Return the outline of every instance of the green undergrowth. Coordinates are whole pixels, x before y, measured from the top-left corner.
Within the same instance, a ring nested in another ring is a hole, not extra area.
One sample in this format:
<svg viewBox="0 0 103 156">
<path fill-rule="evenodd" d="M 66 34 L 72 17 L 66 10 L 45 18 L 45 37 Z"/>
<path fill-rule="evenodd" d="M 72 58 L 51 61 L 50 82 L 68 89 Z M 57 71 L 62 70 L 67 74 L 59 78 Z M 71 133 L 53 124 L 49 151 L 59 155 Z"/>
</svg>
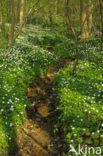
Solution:
<svg viewBox="0 0 103 156">
<path fill-rule="evenodd" d="M 64 69 L 59 71 L 54 80 L 54 81 L 57 86 L 56 91 L 60 100 L 60 104 L 58 108 L 61 112 L 59 119 L 59 123 L 55 126 L 55 132 L 61 129 L 65 137 L 65 143 L 64 147 L 68 152 L 70 143 L 76 148 L 79 143 L 94 147 L 99 146 L 103 147 L 103 112 L 102 114 L 103 108 L 102 104 L 103 102 L 103 79 L 102 74 L 103 74 L 102 70 L 103 60 L 103 51 L 100 50 L 100 38 L 91 38 L 82 41 L 78 39 L 79 47 L 78 45 L 80 55 L 79 60 L 79 64 L 75 75 L 71 77 L 70 73 L 73 67 L 73 63 Z M 27 45 L 29 41 L 33 45 L 38 45 L 43 48 L 52 47 L 52 53 L 57 55 L 63 58 L 75 59 L 77 58 L 77 54 L 75 41 L 71 37 L 72 33 L 67 36 L 55 31 L 48 28 L 43 29 L 39 27 L 33 27 L 29 25 L 27 30 L 24 28 L 21 39 L 19 37 L 20 44 L 21 41 Z M 27 35 L 27 31 L 28 33 L 30 35 Z"/>
<path fill-rule="evenodd" d="M 73 59 L 77 58 L 77 54 L 75 41 L 73 36 L 72 35 L 72 40 L 71 37 L 72 32 L 68 32 L 70 33 L 67 35 L 65 33 L 61 33 L 55 30 L 53 30 L 49 28 L 43 28 L 39 26 L 28 25 L 27 27 L 23 29 L 22 35 L 18 38 L 17 43 L 22 42 L 26 44 L 28 44 L 28 42 L 33 45 L 38 45 L 43 48 L 48 49 L 50 48 L 50 51 L 52 48 L 52 53 L 53 53 L 63 58 L 69 58 Z M 88 38 L 90 39 L 82 40 L 84 41 L 78 40 L 78 47 L 80 55 L 80 59 L 83 60 L 85 59 L 91 61 L 91 62 L 95 61 L 97 63 L 103 59 L 103 56 L 101 55 L 100 48 L 100 38 Z M 77 32 L 78 34 L 78 31 Z"/>
<path fill-rule="evenodd" d="M 32 81 L 46 70 L 51 66 L 56 66 L 58 62 L 58 61 L 55 55 L 45 50 L 44 50 L 38 46 L 35 46 L 29 42 L 24 41 L 24 45 L 21 41 L 13 46 L 6 60 L 4 60 L 4 52 L 5 52 L 2 48 L 0 55 L 0 106 L 0 150 L 6 149 L 4 150 L 6 150 L 10 147 L 12 147 L 16 140 L 16 136 L 17 128 L 21 125 L 22 125 L 25 119 L 25 115 L 26 115 L 25 109 L 26 107 L 31 105 L 30 101 L 27 99 L 26 94 L 27 87 L 31 84 Z"/>
<path fill-rule="evenodd" d="M 103 68 L 103 63 L 97 64 L 87 61 L 79 61 L 79 64 L 76 72 L 74 76 L 71 76 L 70 74 L 72 70 L 73 66 L 74 63 L 72 63 L 65 68 L 59 71 L 55 77 L 54 81 L 56 86 L 56 91 L 58 95 L 60 102 L 60 106 L 59 104 L 58 108 L 61 112 L 60 116 L 59 117 L 59 121 L 55 128 L 55 132 L 61 129 L 64 135 L 65 142 L 65 146 L 64 144 L 66 150 L 69 151 L 69 145 L 72 144 L 76 149 L 80 143 L 82 145 L 84 144 L 91 147 L 98 147 L 100 146 L 103 150 Z"/>
<path fill-rule="evenodd" d="M 49 28 L 42 28 L 39 26 L 28 25 L 27 27 L 23 29 L 23 31 L 21 35 L 18 39 L 17 42 L 21 42 L 21 41 L 25 42 L 25 44 L 29 42 L 29 43 L 34 45 L 38 45 L 44 48 L 50 46 L 50 47 L 54 47 L 56 44 L 60 43 L 65 40 L 67 40 L 66 36 L 65 36 L 61 34 L 56 31 Z"/>
<path fill-rule="evenodd" d="M 78 46 L 80 55 L 79 60 L 79 64 L 75 75 L 71 77 L 70 73 L 73 67 L 73 63 L 64 69 L 59 71 L 54 80 L 54 81 L 57 86 L 56 91 L 60 100 L 60 104 L 58 108 L 61 112 L 59 119 L 59 123 L 55 126 L 55 131 L 61 129 L 65 137 L 65 144 L 64 146 L 67 152 L 69 149 L 69 145 L 73 143 L 73 146 L 77 148 L 78 144 L 83 144 L 94 147 L 98 146 L 103 147 L 103 112 L 102 114 L 103 108 L 102 104 L 103 102 L 103 79 L 102 74 L 103 74 L 102 70 L 103 60 L 103 51 L 100 50 L 100 38 L 91 38 L 81 41 L 79 38 L 78 41 L 79 45 Z M 61 33 L 61 34 L 57 31 L 47 28 L 43 29 L 37 26 L 32 29 L 29 24 L 28 30 L 24 29 L 22 35 L 24 36 L 20 39 L 22 40 L 26 39 L 25 45 L 29 42 L 33 45 L 38 45 L 45 49 L 50 47 L 52 49 L 52 53 L 59 56 L 63 58 L 75 59 L 77 58 L 77 54 L 75 41 L 71 37 L 72 33 L 67 36 Z M 25 34 L 29 31 L 29 36 Z"/>
<path fill-rule="evenodd" d="M 7 149 L 12 146 L 16 141 L 16 133 L 19 126 L 23 124 L 26 115 L 25 108 L 31 105 L 29 100 L 27 99 L 26 94 L 27 87 L 31 84 L 32 81 L 46 70 L 51 66 L 56 66 L 58 62 L 56 55 L 65 58 L 73 59 L 77 58 L 77 55 L 75 41 L 71 38 L 72 32 L 67 36 L 55 30 L 51 30 L 50 28 L 42 28 L 39 26 L 27 25 L 17 39 L 15 44 L 12 48 L 9 55 L 6 60 L 4 60 L 5 50 L 1 49 L 0 52 L 0 150 Z M 62 112 L 59 118 L 59 122 L 55 130 L 61 129 L 64 134 L 66 143 L 64 148 L 68 149 L 69 144 L 72 143 L 76 147 L 78 143 L 91 145 L 95 146 L 100 144 L 101 148 L 103 145 L 103 137 L 102 133 L 103 121 L 102 105 L 103 93 L 103 82 L 102 73 L 103 53 L 100 49 L 100 39 L 91 38 L 83 41 L 78 40 L 79 46 L 80 58 L 76 73 L 73 77 L 70 73 L 74 64 L 72 63 L 64 69 L 59 71 L 54 80 L 57 86 L 56 91 L 60 100 L 60 104 L 58 108 Z M 53 52 L 48 52 L 49 48 Z"/>
<path fill-rule="evenodd" d="M 101 53 L 99 53 L 100 49 L 100 39 L 90 38 L 92 39 L 87 39 L 82 41 L 78 41 L 78 48 L 80 55 L 80 59 L 88 59 L 90 61 L 99 61 L 101 58 Z M 74 59 L 77 58 L 77 54 L 75 41 L 73 40 L 69 40 L 69 39 L 65 41 L 63 41 L 63 42 L 56 45 L 53 49 L 54 53 L 64 58 L 70 58 Z"/>
</svg>

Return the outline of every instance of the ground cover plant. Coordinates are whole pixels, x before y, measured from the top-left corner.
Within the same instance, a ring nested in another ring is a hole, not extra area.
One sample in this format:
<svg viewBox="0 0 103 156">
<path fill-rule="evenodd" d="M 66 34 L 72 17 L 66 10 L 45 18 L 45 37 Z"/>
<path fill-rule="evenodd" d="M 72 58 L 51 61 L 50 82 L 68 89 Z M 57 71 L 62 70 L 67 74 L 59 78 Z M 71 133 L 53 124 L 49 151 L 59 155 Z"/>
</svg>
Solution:
<svg viewBox="0 0 103 156">
<path fill-rule="evenodd" d="M 17 127 L 21 125 L 25 119 L 25 107 L 30 106 L 30 103 L 25 96 L 27 87 L 28 87 L 33 79 L 38 76 L 50 66 L 56 65 L 58 61 L 56 55 L 65 58 L 69 58 L 74 59 L 77 57 L 75 41 L 68 38 L 62 34 L 61 36 L 58 32 L 53 31 L 55 30 L 50 31 L 50 28 L 45 28 L 45 30 L 38 26 L 28 25 L 23 30 L 20 36 L 17 38 L 16 43 L 12 48 L 8 57 L 4 62 L 4 51 L 5 50 L 1 49 L 1 60 L 0 65 L 1 69 L 0 81 L 1 85 L 0 86 L 1 120 L 1 134 L 1 147 L 5 149 L 8 148 L 8 144 L 11 146 L 16 140 L 16 135 Z M 66 68 L 58 73 L 55 79 L 55 83 L 58 84 L 57 92 L 60 99 L 60 106 L 58 107 L 61 111 L 59 128 L 61 126 L 64 134 L 66 143 L 65 146 L 66 148 L 73 140 L 73 145 L 75 146 L 79 143 L 92 144 L 90 145 L 99 144 L 98 138 L 102 139 L 102 115 L 100 118 L 100 114 L 102 113 L 101 105 L 102 107 L 102 87 L 97 93 L 96 85 L 100 86 L 102 83 L 102 75 L 101 77 L 102 69 L 102 61 L 103 55 L 101 50 L 100 52 L 100 44 L 99 39 L 92 38 L 83 41 L 79 41 L 80 57 L 79 65 L 77 69 L 76 75 L 70 77 L 70 72 L 72 68 L 72 65 L 70 65 Z M 47 47 L 52 47 L 52 53 L 45 50 L 43 50 Z M 96 128 L 97 123 L 100 123 L 100 127 Z M 98 100 L 98 92 L 100 92 L 100 96 Z M 100 141 L 101 146 L 102 148 L 102 141 Z M 100 80 L 96 79 L 100 76 Z M 93 105 L 93 109 L 91 109 L 91 105 Z M 78 121 L 76 119 L 78 115 Z M 90 83 L 87 85 L 88 81 Z M 97 109 L 98 103 L 99 107 Z M 91 126 L 91 129 L 88 128 Z"/>
<path fill-rule="evenodd" d="M 28 100 L 26 96 L 26 92 L 27 88 L 33 80 L 51 66 L 55 66 L 58 62 L 56 57 L 54 54 L 47 52 L 49 51 L 44 50 L 38 46 L 34 46 L 28 42 L 26 44 L 26 40 L 25 42 L 20 44 L 19 40 L 18 38 L 18 43 L 15 44 L 12 48 L 6 60 L 4 60 L 4 56 L 5 54 L 3 49 L 1 49 L 0 58 L 0 109 L 0 146 L 3 153 L 3 149 L 8 149 L 8 147 L 13 146 L 13 145 L 16 140 L 17 127 L 18 127 L 23 124 L 23 123 L 25 119 L 25 109 L 26 107 L 31 105 L 29 100 Z M 23 38 L 22 36 L 19 38 Z"/>
<path fill-rule="evenodd" d="M 19 39 L 19 43 L 21 38 L 22 41 L 24 36 L 25 36 L 26 40 L 24 41 L 28 41 L 31 45 L 32 44 L 38 45 L 43 47 L 48 46 L 54 46 L 58 43 L 61 43 L 62 41 L 67 39 L 67 37 L 59 33 L 58 32 L 58 31 L 52 29 L 47 27 L 48 28 L 43 28 L 40 26 L 31 25 L 27 25 L 25 29 L 24 27 L 22 33 L 18 39 Z"/>
<path fill-rule="evenodd" d="M 99 54 L 100 48 L 100 39 L 96 38 L 90 38 L 92 39 L 88 39 L 81 41 L 80 39 L 78 42 L 78 46 L 80 54 L 80 59 L 86 59 L 90 61 L 95 61 L 97 60 L 98 62 L 98 56 L 100 60 L 101 55 Z M 54 53 L 64 58 L 70 58 L 75 59 L 77 56 L 76 45 L 74 40 L 73 39 L 71 40 L 72 39 L 68 39 L 62 42 L 63 43 L 58 43 L 53 49 Z"/>
<path fill-rule="evenodd" d="M 60 100 L 60 104 L 58 108 L 61 112 L 59 119 L 59 122 L 57 126 L 57 129 L 62 127 L 62 130 L 64 134 L 66 143 L 65 147 L 69 152 L 69 145 L 73 143 L 73 146 L 77 148 L 77 146 L 79 143 L 83 145 L 84 144 L 94 147 L 100 146 L 102 150 L 103 146 L 103 76 L 103 72 L 102 68 L 103 62 L 102 62 L 98 65 L 94 63 L 90 63 L 89 61 L 79 61 L 78 69 L 77 70 L 74 76 L 71 76 L 70 73 L 71 72 L 73 67 L 73 63 L 72 63 L 64 69 L 59 71 L 54 80 L 54 81 L 57 86 L 56 91 Z"/>
<path fill-rule="evenodd" d="M 72 35 L 72 39 L 64 33 L 60 33 L 59 31 L 53 30 L 50 28 L 44 28 L 44 29 L 39 26 L 28 25 L 27 27 L 23 29 L 23 31 L 21 35 L 16 42 L 19 43 L 23 42 L 23 44 L 26 43 L 24 44 L 38 45 L 46 49 L 52 49 L 52 53 L 53 53 L 63 58 L 68 58 L 75 59 L 77 56 L 76 45 Z M 100 38 L 95 38 L 93 37 L 88 39 L 82 40 L 78 40 L 80 56 L 80 59 L 85 59 L 90 61 L 93 62 L 93 61 L 97 63 L 101 61 L 102 59 L 102 53 L 100 50 Z"/>
</svg>

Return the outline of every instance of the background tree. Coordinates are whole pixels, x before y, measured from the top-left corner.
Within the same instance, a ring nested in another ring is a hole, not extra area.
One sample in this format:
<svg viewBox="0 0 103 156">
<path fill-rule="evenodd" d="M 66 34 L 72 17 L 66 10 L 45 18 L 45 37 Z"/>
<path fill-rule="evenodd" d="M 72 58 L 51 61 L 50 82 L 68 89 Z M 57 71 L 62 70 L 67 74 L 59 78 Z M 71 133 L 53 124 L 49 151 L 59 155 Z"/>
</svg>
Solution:
<svg viewBox="0 0 103 156">
<path fill-rule="evenodd" d="M 102 31 L 101 40 L 101 47 L 103 51 L 103 1 L 101 0 L 99 0 L 100 9 L 100 13 L 101 25 L 100 24 L 101 28 L 101 33 Z"/>
<path fill-rule="evenodd" d="M 19 16 L 20 21 L 19 22 L 20 26 L 22 26 L 24 21 L 24 9 L 25 1 L 24 0 L 20 0 L 20 15 L 19 13 L 20 17 Z"/>
<path fill-rule="evenodd" d="M 81 23 L 81 39 L 84 39 L 90 37 L 92 34 L 93 20 L 93 4 L 92 0 L 80 0 L 80 17 L 81 21 L 80 19 Z"/>
<path fill-rule="evenodd" d="M 100 22 L 101 24 L 101 32 L 102 30 L 102 18 L 103 20 L 102 13 L 102 0 L 97 0 L 99 1 L 93 0 L 51 0 L 53 1 L 45 0 L 40 0 L 40 1 L 32 11 L 32 15 L 27 18 L 27 23 L 35 24 L 39 24 L 42 26 L 49 26 L 54 27 L 59 30 L 63 32 L 67 32 L 71 31 L 71 29 L 68 20 L 68 15 L 69 15 L 72 25 L 75 29 L 77 33 L 82 35 L 78 36 L 82 39 L 88 38 L 92 36 L 94 31 L 100 33 Z M 13 37 L 17 29 L 15 29 L 17 25 L 22 26 L 24 21 L 24 19 L 31 8 L 32 8 L 33 4 L 37 2 L 37 0 L 10 0 L 4 0 L 6 1 L 1 0 L 0 3 L 0 15 L 1 29 L 1 33 L 4 38 L 9 41 L 12 42 Z M 98 4 L 100 8 L 100 13 L 99 11 Z M 98 34 L 96 33 L 94 33 L 94 34 Z"/>
<path fill-rule="evenodd" d="M 10 44 L 12 44 L 14 39 L 14 35 L 15 25 L 15 0 L 11 0 L 11 31 L 10 40 Z"/>
</svg>

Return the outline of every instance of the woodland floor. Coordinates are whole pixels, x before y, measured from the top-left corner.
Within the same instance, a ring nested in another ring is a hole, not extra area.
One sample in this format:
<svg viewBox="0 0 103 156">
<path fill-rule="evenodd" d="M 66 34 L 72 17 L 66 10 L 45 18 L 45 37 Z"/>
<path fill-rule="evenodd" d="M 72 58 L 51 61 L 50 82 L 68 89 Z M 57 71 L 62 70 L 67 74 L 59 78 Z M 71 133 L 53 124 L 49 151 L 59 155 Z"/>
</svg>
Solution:
<svg viewBox="0 0 103 156">
<path fill-rule="evenodd" d="M 59 69 L 64 67 L 71 62 L 69 61 L 71 60 L 65 59 L 66 60 L 60 59 L 59 63 L 60 62 L 58 66 L 54 68 L 50 68 L 45 74 L 41 75 L 41 77 L 36 79 L 28 89 L 27 92 L 27 97 L 31 99 L 30 100 L 32 103 L 32 107 L 28 108 L 27 109 L 27 117 L 25 122 L 23 126 L 19 129 L 17 139 L 17 143 L 15 147 L 15 149 L 11 150 L 9 155 L 12 156 L 63 156 L 63 141 L 61 133 L 57 136 L 56 137 L 53 133 L 54 125 L 57 123 L 58 119 L 58 114 L 59 112 L 55 109 L 58 105 L 58 100 L 57 96 L 53 90 L 54 86 L 55 87 L 53 83 L 53 79 L 55 75 L 58 71 Z"/>
</svg>

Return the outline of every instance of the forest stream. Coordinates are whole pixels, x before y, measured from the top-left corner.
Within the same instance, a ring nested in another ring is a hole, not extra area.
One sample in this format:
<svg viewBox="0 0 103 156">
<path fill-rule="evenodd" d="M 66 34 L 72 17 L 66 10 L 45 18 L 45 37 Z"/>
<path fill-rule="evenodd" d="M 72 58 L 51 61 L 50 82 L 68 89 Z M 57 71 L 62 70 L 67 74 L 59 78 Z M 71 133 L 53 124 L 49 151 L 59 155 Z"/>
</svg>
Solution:
<svg viewBox="0 0 103 156">
<path fill-rule="evenodd" d="M 57 123 L 58 119 L 58 110 L 57 112 L 56 108 L 58 105 L 58 99 L 56 94 L 53 90 L 54 86 L 53 81 L 53 79 L 55 75 L 58 71 L 59 69 L 64 67 L 71 61 L 68 59 L 64 59 L 66 60 L 61 59 L 59 64 L 58 67 L 54 68 L 50 68 L 46 73 L 40 76 L 40 78 L 37 78 L 28 89 L 27 92 L 27 96 L 30 100 L 32 104 L 32 106 L 28 108 L 27 109 L 27 116 L 26 121 L 23 126 L 19 129 L 17 137 L 17 141 L 15 149 L 11 150 L 9 155 L 12 156 L 12 155 L 19 156 L 55 156 L 64 155 L 62 150 L 63 148 L 63 141 L 62 136 L 56 136 L 53 134 L 54 126 Z"/>
</svg>

